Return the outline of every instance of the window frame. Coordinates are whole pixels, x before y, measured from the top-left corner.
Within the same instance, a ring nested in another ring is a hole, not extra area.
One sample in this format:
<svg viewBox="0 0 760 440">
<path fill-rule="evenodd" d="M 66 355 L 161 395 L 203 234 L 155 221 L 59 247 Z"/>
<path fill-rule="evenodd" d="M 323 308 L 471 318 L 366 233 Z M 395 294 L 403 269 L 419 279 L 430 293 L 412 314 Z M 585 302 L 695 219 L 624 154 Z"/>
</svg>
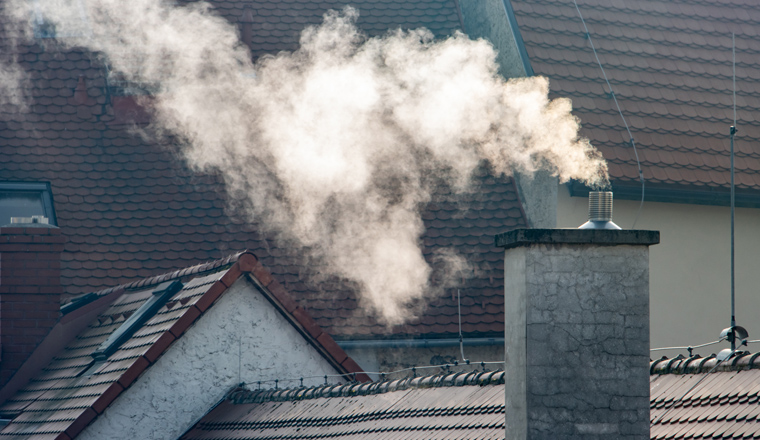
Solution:
<svg viewBox="0 0 760 440">
<path fill-rule="evenodd" d="M 0 182 L 0 192 L 36 192 L 40 193 L 44 212 L 43 215 L 48 218 L 48 224 L 58 226 L 55 212 L 52 188 L 50 182 Z"/>
</svg>

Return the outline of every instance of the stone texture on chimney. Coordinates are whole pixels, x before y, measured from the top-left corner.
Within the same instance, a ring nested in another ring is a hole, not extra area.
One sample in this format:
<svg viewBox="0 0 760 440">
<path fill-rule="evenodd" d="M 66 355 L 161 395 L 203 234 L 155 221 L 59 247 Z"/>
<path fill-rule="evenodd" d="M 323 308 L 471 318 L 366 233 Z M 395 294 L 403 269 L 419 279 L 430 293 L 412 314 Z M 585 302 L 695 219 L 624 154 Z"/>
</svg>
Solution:
<svg viewBox="0 0 760 440">
<path fill-rule="evenodd" d="M 0 387 L 6 383 L 56 324 L 60 316 L 60 300 L 62 292 L 60 280 L 61 253 L 63 250 L 64 238 L 57 227 L 41 224 L 25 224 L 18 227 L 0 227 Z"/>
<path fill-rule="evenodd" d="M 506 439 L 592 439 L 605 438 L 645 440 L 649 438 L 649 269 L 648 246 L 659 242 L 659 233 L 654 231 L 608 230 L 534 230 L 514 230 L 497 237 L 497 245 L 505 247 L 505 324 L 506 416 Z"/>
</svg>

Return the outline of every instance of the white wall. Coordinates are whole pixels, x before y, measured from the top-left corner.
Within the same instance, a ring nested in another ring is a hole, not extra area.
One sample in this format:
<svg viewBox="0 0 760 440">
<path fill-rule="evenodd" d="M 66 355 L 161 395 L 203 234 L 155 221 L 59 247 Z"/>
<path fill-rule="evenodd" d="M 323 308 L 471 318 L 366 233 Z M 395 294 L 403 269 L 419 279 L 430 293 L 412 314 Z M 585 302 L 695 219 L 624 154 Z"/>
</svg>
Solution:
<svg viewBox="0 0 760 440">
<path fill-rule="evenodd" d="M 635 229 L 661 230 L 661 243 L 650 248 L 650 309 L 651 347 L 689 346 L 717 340 L 721 330 L 730 325 L 730 208 L 724 207 L 645 202 Z M 736 322 L 747 329 L 751 339 L 760 339 L 760 326 L 755 318 L 760 310 L 760 214 L 759 209 L 739 208 L 736 212 Z M 578 227 L 587 220 L 588 198 L 570 197 L 566 187 L 561 184 L 558 193 L 557 227 Z M 631 229 L 639 207 L 639 201 L 615 200 L 614 205 L 613 221 L 625 229 Z M 725 343 L 695 350 L 703 356 L 718 352 L 729 345 Z M 673 356 L 679 352 L 652 352 L 653 359 L 666 355 Z M 750 350 L 760 350 L 760 344 L 750 344 Z"/>
<path fill-rule="evenodd" d="M 225 393 L 241 381 L 254 384 L 259 380 L 298 378 L 305 375 L 337 374 L 335 370 L 318 353 L 247 280 L 241 278 L 177 341 L 101 415 L 76 438 L 81 439 L 176 439 L 223 397 Z M 322 377 L 305 381 L 306 386 L 324 383 Z M 298 386 L 297 382 L 281 383 L 279 387 Z"/>
</svg>

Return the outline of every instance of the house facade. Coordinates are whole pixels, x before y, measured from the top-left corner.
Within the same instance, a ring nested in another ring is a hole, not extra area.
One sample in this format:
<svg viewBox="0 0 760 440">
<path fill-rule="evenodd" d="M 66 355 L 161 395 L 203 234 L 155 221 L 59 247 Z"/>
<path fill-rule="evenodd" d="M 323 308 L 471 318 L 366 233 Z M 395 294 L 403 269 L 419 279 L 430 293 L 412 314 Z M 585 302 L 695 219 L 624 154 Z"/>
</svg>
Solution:
<svg viewBox="0 0 760 440">
<path fill-rule="evenodd" d="M 751 291 L 760 280 L 753 255 L 760 239 L 755 226 L 760 218 L 757 141 L 760 134 L 754 117 L 759 107 L 754 79 L 760 70 L 752 54 L 753 37 L 757 28 L 758 5 L 744 1 L 712 5 L 683 2 L 640 1 L 620 4 L 592 1 L 566 2 L 550 0 L 535 2 L 503 0 L 472 2 L 462 0 L 463 21 L 468 34 L 488 38 L 501 50 L 503 74 L 515 77 L 537 75 L 549 77 L 552 96 L 570 98 L 582 132 L 607 160 L 615 200 L 613 221 L 624 228 L 661 230 L 664 244 L 651 250 L 652 347 L 688 347 L 717 340 L 721 330 L 731 324 L 730 128 L 736 118 L 735 157 L 736 207 L 735 252 L 736 320 L 753 334 L 752 316 L 760 307 L 760 298 Z M 530 225 L 573 228 L 587 221 L 587 188 L 575 183 L 559 185 L 551 180 L 518 178 Z M 736 109 L 734 116 L 733 47 L 735 51 Z M 664 352 L 670 355 L 687 352 L 682 349 Z"/>
<path fill-rule="evenodd" d="M 257 220 L 235 211 L 221 175 L 191 169 L 181 158 L 171 138 L 151 136 L 151 87 L 120 77 L 102 54 L 66 45 L 67 34 L 44 26 L 44 20 L 13 21 L 6 13 L 3 42 L 7 54 L 14 53 L 25 76 L 24 103 L 0 102 L 1 195 L 21 194 L 34 199 L 26 211 L 8 216 L 44 215 L 66 235 L 61 265 L 61 279 L 65 301 L 119 284 L 219 258 L 246 248 L 253 251 L 318 323 L 373 371 L 390 370 L 415 364 L 441 364 L 462 359 L 459 341 L 460 323 L 466 357 L 476 360 L 500 359 L 503 334 L 502 254 L 492 246 L 493 234 L 528 224 L 513 178 L 491 175 L 485 167 L 477 172 L 471 190 L 458 199 L 442 189 L 422 214 L 425 231 L 421 239 L 425 259 L 432 264 L 442 249 L 451 249 L 467 258 L 472 272 L 463 275 L 458 289 L 442 289 L 415 313 L 415 318 L 402 325 L 388 326 L 372 311 L 362 305 L 350 283 L 336 277 L 324 277 L 323 270 L 291 246 L 266 233 Z M 296 0 L 278 2 L 244 1 L 209 3 L 213 11 L 235 27 L 253 60 L 298 48 L 299 35 L 306 26 L 319 24 L 328 10 L 341 10 L 349 1 L 319 2 Z M 356 25 L 370 36 L 385 35 L 389 30 L 427 28 L 439 39 L 463 29 L 458 2 L 420 0 L 385 2 L 349 2 L 360 12 Z M 28 39 L 11 32 L 21 27 Z"/>
<path fill-rule="evenodd" d="M 149 438 L 177 438 L 231 390 L 244 384 L 261 387 L 330 384 L 369 380 L 354 361 L 305 312 L 249 251 L 215 261 L 105 289 L 64 305 L 48 328 L 41 327 L 50 320 L 38 320 L 36 330 L 47 332 L 0 390 L 0 412 L 4 421 L 0 437 L 11 439 L 46 438 L 56 439 Z M 23 328 L 41 312 L 21 307 L 31 294 L 16 299 L 16 293 L 4 291 L 0 299 L 4 303 L 2 321 L 9 328 Z M 48 228 L 31 226 L 0 229 L 2 239 L 30 237 L 55 236 Z M 59 303 L 60 294 L 46 285 L 27 281 L 24 285 L 41 289 L 35 296 Z M 30 338 L 16 332 L 5 332 L 2 339 L 3 348 L 17 348 Z M 30 251 L 11 248 L 0 245 L 0 259 L 22 259 Z M 8 286 L 23 273 L 23 269 L 3 269 L 2 286 Z M 2 359 L 0 365 L 4 371 L 13 359 Z M 52 242 L 47 253 L 61 255 Z M 38 276 L 46 280 L 45 271 L 37 268 Z"/>
</svg>

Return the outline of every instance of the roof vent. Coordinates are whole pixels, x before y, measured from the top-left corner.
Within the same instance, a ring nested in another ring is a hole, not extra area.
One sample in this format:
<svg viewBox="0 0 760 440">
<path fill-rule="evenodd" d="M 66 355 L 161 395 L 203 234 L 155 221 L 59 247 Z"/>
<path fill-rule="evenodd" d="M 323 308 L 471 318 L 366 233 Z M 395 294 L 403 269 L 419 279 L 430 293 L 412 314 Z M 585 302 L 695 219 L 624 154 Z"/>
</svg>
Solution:
<svg viewBox="0 0 760 440">
<path fill-rule="evenodd" d="M 621 228 L 612 222 L 613 200 L 613 193 L 610 191 L 591 191 L 589 194 L 589 208 L 588 221 L 579 227 L 579 229 L 611 229 L 620 230 Z"/>
</svg>

